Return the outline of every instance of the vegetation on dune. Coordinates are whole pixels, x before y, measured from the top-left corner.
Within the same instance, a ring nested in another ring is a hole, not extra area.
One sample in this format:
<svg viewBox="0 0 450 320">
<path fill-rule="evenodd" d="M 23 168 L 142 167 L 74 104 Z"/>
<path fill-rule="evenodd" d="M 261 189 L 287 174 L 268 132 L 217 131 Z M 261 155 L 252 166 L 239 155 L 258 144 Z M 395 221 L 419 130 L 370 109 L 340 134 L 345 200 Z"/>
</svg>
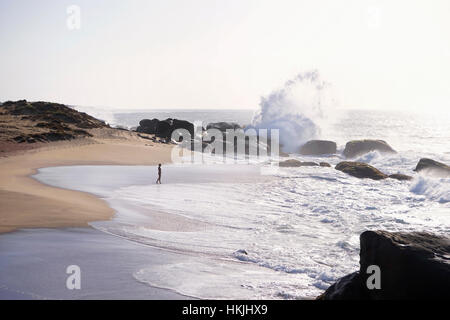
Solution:
<svg viewBox="0 0 450 320">
<path fill-rule="evenodd" d="M 1 130 L 0 139 L 5 142 L 24 143 L 46 142 L 64 140 L 69 140 L 77 138 L 90 137 L 93 135 L 87 130 L 98 128 L 109 127 L 107 124 L 85 113 L 79 112 L 65 105 L 56 103 L 37 101 L 39 102 L 29 102 L 25 100 L 7 101 L 0 106 L 0 111 L 1 119 L 0 126 Z"/>
</svg>

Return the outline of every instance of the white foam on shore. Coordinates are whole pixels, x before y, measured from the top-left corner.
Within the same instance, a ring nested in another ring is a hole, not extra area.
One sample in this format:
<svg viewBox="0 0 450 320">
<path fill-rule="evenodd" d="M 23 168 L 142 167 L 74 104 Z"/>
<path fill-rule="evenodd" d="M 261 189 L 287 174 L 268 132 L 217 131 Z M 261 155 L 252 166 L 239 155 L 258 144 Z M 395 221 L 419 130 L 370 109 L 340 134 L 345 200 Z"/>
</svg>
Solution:
<svg viewBox="0 0 450 320">
<path fill-rule="evenodd" d="M 314 298 L 339 277 L 359 269 L 359 234 L 365 230 L 382 229 L 392 231 L 427 231 L 446 235 L 450 230 L 449 216 L 442 211 L 448 211 L 450 204 L 411 191 L 417 182 L 402 182 L 391 179 L 380 181 L 354 178 L 332 168 L 284 168 L 272 176 L 260 176 L 260 164 L 247 165 L 213 165 L 203 166 L 179 165 L 163 166 L 163 185 L 154 185 L 156 167 L 101 166 L 45 168 L 39 171 L 38 179 L 52 185 L 91 192 L 105 199 L 118 213 L 112 221 L 92 223 L 99 230 L 139 243 L 185 254 L 185 260 L 150 267 L 140 266 L 133 276 L 136 280 L 191 296 L 206 298 Z M 334 165 L 339 158 L 327 158 Z M 155 210 L 165 215 L 156 217 Z M 384 161 L 404 161 L 396 159 Z"/>
</svg>

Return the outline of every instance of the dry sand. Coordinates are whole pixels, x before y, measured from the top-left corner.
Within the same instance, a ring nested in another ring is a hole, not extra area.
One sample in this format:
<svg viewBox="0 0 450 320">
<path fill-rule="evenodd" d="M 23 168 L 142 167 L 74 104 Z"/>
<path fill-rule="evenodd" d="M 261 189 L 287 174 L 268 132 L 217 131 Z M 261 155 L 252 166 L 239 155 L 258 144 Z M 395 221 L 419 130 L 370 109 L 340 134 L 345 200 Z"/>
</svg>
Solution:
<svg viewBox="0 0 450 320">
<path fill-rule="evenodd" d="M 134 133 L 126 131 L 101 129 L 94 133 L 95 138 L 73 140 L 68 142 L 57 142 L 46 144 L 46 146 L 3 157 L 0 161 L 0 233 L 8 232 L 23 228 L 35 228 L 78 227 L 87 226 L 88 222 L 109 219 L 113 216 L 114 212 L 104 201 L 92 195 L 81 192 L 56 188 L 42 184 L 30 177 L 37 169 L 45 167 L 75 165 L 152 165 L 170 162 L 172 146 L 154 142 L 140 138 Z"/>
</svg>

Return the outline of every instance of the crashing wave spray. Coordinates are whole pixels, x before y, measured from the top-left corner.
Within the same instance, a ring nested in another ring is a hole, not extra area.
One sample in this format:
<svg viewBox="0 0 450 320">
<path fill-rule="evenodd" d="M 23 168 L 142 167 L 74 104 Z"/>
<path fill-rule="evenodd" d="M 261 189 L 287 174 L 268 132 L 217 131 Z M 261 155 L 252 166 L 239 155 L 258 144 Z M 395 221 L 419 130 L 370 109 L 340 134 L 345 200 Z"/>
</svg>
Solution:
<svg viewBox="0 0 450 320">
<path fill-rule="evenodd" d="M 321 131 L 321 125 L 325 118 L 324 110 L 327 110 L 331 105 L 331 100 L 328 92 L 329 84 L 321 80 L 317 70 L 301 73 L 292 79 L 286 82 L 283 88 L 274 91 L 266 97 L 261 97 L 260 108 L 255 115 L 252 122 L 252 126 L 258 129 L 278 129 L 280 133 L 280 142 L 285 152 L 298 152 L 299 147 L 309 140 L 320 137 Z"/>
</svg>

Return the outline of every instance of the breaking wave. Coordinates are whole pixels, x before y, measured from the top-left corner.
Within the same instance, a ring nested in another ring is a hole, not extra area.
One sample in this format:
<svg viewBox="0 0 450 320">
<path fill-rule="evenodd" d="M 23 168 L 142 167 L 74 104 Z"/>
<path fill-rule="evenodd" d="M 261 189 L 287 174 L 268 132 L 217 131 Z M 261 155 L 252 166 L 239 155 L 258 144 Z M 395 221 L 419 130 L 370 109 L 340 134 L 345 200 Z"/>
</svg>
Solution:
<svg viewBox="0 0 450 320">
<path fill-rule="evenodd" d="M 450 202 L 450 178 L 439 178 L 441 179 L 427 177 L 419 176 L 414 182 L 411 186 L 410 191 L 418 195 L 423 195 L 428 199 L 433 201 L 437 201 L 440 203 L 446 203 Z"/>
<path fill-rule="evenodd" d="M 258 129 L 278 129 L 280 133 L 280 142 L 285 152 L 297 152 L 298 148 L 309 140 L 320 137 L 323 123 L 333 104 L 329 90 L 330 84 L 320 79 L 319 72 L 316 70 L 301 73 L 292 79 L 286 82 L 282 88 L 274 91 L 267 96 L 261 97 L 260 106 L 253 119 L 252 126 Z"/>
</svg>

